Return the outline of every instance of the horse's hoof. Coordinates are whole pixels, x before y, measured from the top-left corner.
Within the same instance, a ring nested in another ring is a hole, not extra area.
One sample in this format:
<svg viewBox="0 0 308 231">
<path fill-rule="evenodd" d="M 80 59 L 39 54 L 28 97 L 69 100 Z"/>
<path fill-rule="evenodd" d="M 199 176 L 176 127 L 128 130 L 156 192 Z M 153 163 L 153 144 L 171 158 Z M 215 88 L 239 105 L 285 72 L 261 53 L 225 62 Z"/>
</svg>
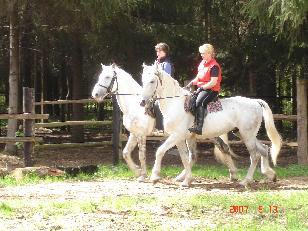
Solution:
<svg viewBox="0 0 308 231">
<path fill-rule="evenodd" d="M 154 184 L 158 182 L 161 178 L 160 176 L 156 175 L 151 175 L 150 181 Z"/>
<path fill-rule="evenodd" d="M 232 178 L 229 180 L 233 183 L 238 182 L 238 179 L 236 178 Z"/>
<path fill-rule="evenodd" d="M 249 185 L 252 181 L 253 180 L 245 179 L 243 180 L 239 183 L 240 185 L 245 187 Z"/>
<path fill-rule="evenodd" d="M 139 182 L 145 182 L 146 176 L 147 175 L 142 175 L 138 177 L 137 180 Z"/>
<path fill-rule="evenodd" d="M 190 187 L 191 186 L 187 183 L 182 182 L 180 185 L 181 187 L 186 188 Z"/>
<path fill-rule="evenodd" d="M 190 187 L 192 182 L 193 182 L 194 179 L 192 178 L 188 178 L 190 179 L 184 179 L 184 181 L 180 184 L 182 188 L 183 187 Z"/>
<path fill-rule="evenodd" d="M 191 184 L 192 180 L 185 180 L 179 185 L 182 187 L 183 187 L 187 188 L 191 186 Z"/>
<path fill-rule="evenodd" d="M 176 182 L 180 182 L 184 181 L 185 177 L 185 174 L 182 175 L 181 173 L 180 175 L 178 175 L 175 179 Z"/>
<path fill-rule="evenodd" d="M 269 177 L 268 176 L 268 180 L 272 182 L 276 182 L 277 180 L 277 175 L 275 173 L 273 174 Z"/>
</svg>

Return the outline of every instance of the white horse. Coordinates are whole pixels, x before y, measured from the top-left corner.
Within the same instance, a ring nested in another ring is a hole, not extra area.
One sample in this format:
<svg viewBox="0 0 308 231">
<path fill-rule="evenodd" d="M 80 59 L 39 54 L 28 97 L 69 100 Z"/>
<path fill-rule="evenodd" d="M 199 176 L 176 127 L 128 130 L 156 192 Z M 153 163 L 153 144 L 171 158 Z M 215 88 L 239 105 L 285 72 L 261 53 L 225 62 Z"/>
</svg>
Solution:
<svg viewBox="0 0 308 231">
<path fill-rule="evenodd" d="M 246 176 L 239 184 L 246 185 L 252 181 L 254 172 L 261 156 L 261 172 L 266 175 L 269 180 L 276 180 L 276 172 L 269 166 L 268 155 L 268 147 L 260 142 L 256 137 L 260 127 L 263 116 L 267 133 L 272 143 L 271 150 L 271 157 L 275 166 L 281 146 L 281 138 L 275 127 L 271 110 L 266 102 L 260 99 L 251 99 L 237 96 L 220 100 L 222 105 L 223 110 L 218 112 L 208 114 L 204 121 L 202 138 L 212 138 L 226 133 L 238 127 L 240 135 L 246 146 L 250 154 L 251 163 Z M 157 181 L 160 179 L 161 161 L 166 151 L 175 145 L 182 147 L 185 151 L 184 140 L 196 135 L 189 132 L 188 128 L 192 126 L 194 121 L 194 117 L 191 113 L 185 112 L 184 107 L 185 95 L 190 93 L 186 90 L 181 88 L 178 82 L 165 72 L 156 64 L 149 66 L 143 65 L 142 81 L 143 85 L 142 99 L 143 97 L 142 105 L 146 103 L 149 99 L 156 98 L 159 100 L 159 106 L 164 118 L 164 127 L 166 132 L 170 134 L 169 138 L 156 150 L 156 158 L 154 166 L 152 170 L 151 181 Z M 186 171 L 185 178 L 182 184 L 188 186 L 192 180 L 191 171 L 191 165 L 187 156 L 189 151 L 186 148 L 186 156 L 183 155 L 183 163 Z"/>
<path fill-rule="evenodd" d="M 99 76 L 98 81 L 95 85 L 92 91 L 92 96 L 96 101 L 101 102 L 109 94 L 116 93 L 116 97 L 119 107 L 123 114 L 123 124 L 130 133 L 129 137 L 123 152 L 123 157 L 127 163 L 129 168 L 131 169 L 138 178 L 139 181 L 143 181 L 146 177 L 146 158 L 145 154 L 146 150 L 146 136 L 152 133 L 155 123 L 155 119 L 145 114 L 145 109 L 139 105 L 140 103 L 140 98 L 139 94 L 143 88 L 133 79 L 131 75 L 126 72 L 115 65 L 106 66 L 102 64 L 102 70 Z M 131 157 L 131 153 L 138 143 L 139 150 L 139 157 L 141 169 L 134 162 Z"/>
</svg>

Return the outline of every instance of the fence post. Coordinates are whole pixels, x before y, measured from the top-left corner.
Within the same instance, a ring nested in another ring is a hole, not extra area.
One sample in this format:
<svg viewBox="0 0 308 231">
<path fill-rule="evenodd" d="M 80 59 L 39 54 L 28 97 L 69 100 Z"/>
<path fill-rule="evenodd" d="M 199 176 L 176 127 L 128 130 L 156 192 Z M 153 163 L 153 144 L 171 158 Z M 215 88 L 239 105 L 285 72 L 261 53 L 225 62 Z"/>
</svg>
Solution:
<svg viewBox="0 0 308 231">
<path fill-rule="evenodd" d="M 23 87 L 23 113 L 30 113 L 34 114 L 35 113 L 34 106 L 34 89 L 32 88 Z M 33 142 L 24 142 L 24 152 L 23 150 L 24 163 L 25 167 L 32 166 L 31 156 L 33 148 Z M 25 119 L 23 123 L 24 131 L 24 136 L 27 137 L 31 137 L 33 132 L 32 133 L 33 125 L 33 120 L 31 119 Z"/>
<path fill-rule="evenodd" d="M 113 111 L 113 124 L 112 128 L 113 132 L 112 136 L 113 154 L 114 152 L 113 164 L 117 164 L 119 163 L 119 159 L 122 158 L 122 150 L 121 133 L 122 123 L 121 112 L 117 102 L 116 97 L 115 95 L 112 95 Z"/>
<path fill-rule="evenodd" d="M 307 97 L 307 89 L 308 79 L 297 79 L 297 136 L 298 148 L 297 150 L 298 164 L 304 165 L 308 165 L 308 153 L 307 134 L 307 104 L 308 106 Z"/>
</svg>

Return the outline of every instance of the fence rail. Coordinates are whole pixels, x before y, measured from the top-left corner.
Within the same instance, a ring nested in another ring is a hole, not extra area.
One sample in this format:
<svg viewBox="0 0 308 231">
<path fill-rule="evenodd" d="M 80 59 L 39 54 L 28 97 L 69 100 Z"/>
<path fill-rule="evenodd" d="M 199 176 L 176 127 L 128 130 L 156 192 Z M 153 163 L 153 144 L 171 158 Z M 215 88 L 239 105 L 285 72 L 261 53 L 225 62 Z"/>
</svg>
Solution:
<svg viewBox="0 0 308 231">
<path fill-rule="evenodd" d="M 112 100 L 114 107 L 113 120 L 111 121 L 68 121 L 63 122 L 35 123 L 33 127 L 37 128 L 43 127 L 47 128 L 60 127 L 65 126 L 88 125 L 112 125 L 113 131 L 112 141 L 95 142 L 79 143 L 72 143 L 52 144 L 36 145 L 34 149 L 39 150 L 43 149 L 64 148 L 92 147 L 113 145 L 114 155 L 114 162 L 117 162 L 121 152 L 122 142 L 126 142 L 128 138 L 125 135 L 121 134 L 121 119 L 119 107 L 115 107 L 117 104 L 114 98 L 106 100 Z M 78 100 L 65 100 L 45 101 L 35 102 L 34 105 L 41 107 L 41 112 L 44 105 L 54 105 L 73 104 L 77 103 L 80 104 L 93 103 L 97 102 L 93 99 L 80 99 Z M 296 121 L 298 117 L 295 115 L 273 114 L 274 120 L 279 120 Z M 167 138 L 166 134 L 158 133 L 147 137 L 147 141 L 162 141 Z M 299 145 L 295 142 L 283 142 L 283 146 L 284 145 L 291 147 L 296 147 Z M 206 139 L 200 139 L 196 142 L 204 142 L 208 143 L 212 141 Z M 242 141 L 230 141 L 230 144 L 242 144 Z M 265 140 L 260 142 L 267 144 L 270 144 L 270 141 Z"/>
<path fill-rule="evenodd" d="M 83 104 L 93 102 L 91 103 L 95 103 L 97 102 L 93 99 L 79 99 L 77 100 L 59 100 L 49 101 L 35 102 L 34 104 L 35 106 L 48 105 L 67 104 L 69 104 L 76 103 Z"/>
<path fill-rule="evenodd" d="M 35 123 L 34 126 L 36 128 L 44 127 L 47 128 L 60 127 L 65 126 L 69 126 L 86 125 L 111 125 L 112 123 L 112 121 L 66 121 L 64 122 L 58 122 L 40 123 Z"/>
<path fill-rule="evenodd" d="M 16 120 L 23 119 L 32 119 L 30 120 L 37 119 L 47 119 L 49 118 L 49 114 L 36 114 L 28 113 L 25 113 L 21 114 L 0 114 L 0 119 L 18 119 Z"/>
<path fill-rule="evenodd" d="M 34 89 L 25 87 L 23 89 L 23 114 L 0 114 L 0 119 L 23 120 L 23 127 L 24 137 L 0 137 L 0 143 L 9 143 L 24 142 L 23 154 L 24 164 L 27 167 L 32 166 L 31 155 L 33 150 L 34 142 L 41 141 L 44 139 L 37 137 L 35 137 L 33 131 L 33 126 L 35 119 L 48 119 L 50 115 L 46 114 L 35 114 L 34 105 Z"/>
</svg>

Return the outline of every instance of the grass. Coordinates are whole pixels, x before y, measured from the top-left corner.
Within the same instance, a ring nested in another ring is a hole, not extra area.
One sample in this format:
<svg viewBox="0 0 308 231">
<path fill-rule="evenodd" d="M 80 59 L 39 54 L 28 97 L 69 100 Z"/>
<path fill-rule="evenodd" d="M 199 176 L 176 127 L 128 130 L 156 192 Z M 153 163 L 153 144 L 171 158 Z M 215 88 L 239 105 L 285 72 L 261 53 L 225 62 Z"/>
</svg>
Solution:
<svg viewBox="0 0 308 231">
<path fill-rule="evenodd" d="M 86 181 L 90 180 L 111 179 L 133 179 L 134 175 L 123 162 L 117 166 L 107 165 L 103 165 L 99 166 L 99 170 L 95 173 L 91 175 L 81 173 L 74 177 L 67 175 L 60 177 L 49 177 L 41 178 L 34 174 L 30 174 L 26 176 L 21 180 L 18 181 L 10 176 L 5 176 L 4 178 L 0 178 L 0 187 L 23 185 L 42 183 L 47 183 L 63 181 Z M 219 165 L 207 165 L 205 166 L 197 165 L 193 167 L 193 177 L 202 177 L 215 180 L 218 179 L 226 179 L 229 175 L 228 170 L 226 167 Z M 308 176 L 308 166 L 290 165 L 286 167 L 276 167 L 275 170 L 279 178 L 283 178 L 299 176 Z M 161 173 L 162 177 L 174 177 L 178 175 L 183 169 L 183 167 L 175 166 L 167 166 L 162 168 Z M 242 178 L 247 174 L 247 168 L 244 169 L 239 169 L 239 177 Z M 254 178 L 255 179 L 259 180 L 263 178 L 260 171 L 256 170 Z M 148 175 L 150 172 L 148 169 Z"/>
<path fill-rule="evenodd" d="M 1 202 L 0 205 L 0 214 L 2 214 L 6 216 L 10 216 L 14 211 L 14 210 L 11 206 L 6 203 Z"/>
<path fill-rule="evenodd" d="M 29 219 L 40 212 L 46 220 L 55 217 L 94 213 L 98 214 L 103 213 L 110 214 L 110 218 L 117 215 L 124 216 L 133 225 L 143 224 L 143 227 L 150 230 L 172 230 L 180 228 L 183 230 L 307 230 L 308 226 L 308 191 L 295 191 L 287 193 L 280 191 L 281 192 L 246 192 L 239 194 L 205 193 L 183 197 L 179 195 L 172 197 L 158 197 L 145 195 L 135 196 L 120 195 L 118 196 L 103 196 L 99 199 L 77 200 L 78 199 L 63 201 L 51 202 L 47 201 L 40 204 L 36 204 L 19 200 L 12 200 L 4 202 L 0 204 L 0 218 L 4 216 L 8 217 L 16 215 L 22 215 Z M 230 212 L 231 206 L 247 206 L 247 211 L 235 213 Z M 260 207 L 263 207 L 260 213 Z"/>
<path fill-rule="evenodd" d="M 103 196 L 98 199 L 70 199 L 64 200 L 44 199 L 35 203 L 22 199 L 0 200 L 0 219 L 11 219 L 18 216 L 31 219 L 39 214 L 46 220 L 51 220 L 72 215 L 76 217 L 82 214 L 107 214 L 112 217 L 125 216 L 128 221 L 137 231 L 139 227 L 151 230 L 176 230 L 180 228 L 184 230 L 308 230 L 308 190 L 271 191 L 262 187 L 258 191 L 226 192 L 205 191 L 196 195 L 181 196 L 176 194 L 172 197 L 164 196 L 143 195 L 133 196 L 123 195 Z M 0 179 L 0 187 L 56 182 L 92 181 L 104 179 L 136 179 L 124 163 L 117 166 L 102 165 L 96 173 L 91 175 L 80 174 L 75 177 L 67 175 L 60 177 L 47 177 L 42 179 L 34 174 L 27 175 L 19 182 L 9 176 Z M 228 170 L 223 166 L 207 166 L 195 165 L 193 169 L 193 176 L 215 180 L 228 178 Z M 275 170 L 279 178 L 308 176 L 308 166 L 290 165 L 286 167 L 276 167 Z M 162 177 L 174 177 L 182 171 L 183 167 L 173 166 L 162 167 Z M 231 206 L 247 206 L 247 212 L 235 213 L 230 212 Z M 247 169 L 240 169 L 239 174 L 242 179 L 246 175 Z M 256 170 L 255 179 L 262 179 L 261 174 Z"/>
</svg>

